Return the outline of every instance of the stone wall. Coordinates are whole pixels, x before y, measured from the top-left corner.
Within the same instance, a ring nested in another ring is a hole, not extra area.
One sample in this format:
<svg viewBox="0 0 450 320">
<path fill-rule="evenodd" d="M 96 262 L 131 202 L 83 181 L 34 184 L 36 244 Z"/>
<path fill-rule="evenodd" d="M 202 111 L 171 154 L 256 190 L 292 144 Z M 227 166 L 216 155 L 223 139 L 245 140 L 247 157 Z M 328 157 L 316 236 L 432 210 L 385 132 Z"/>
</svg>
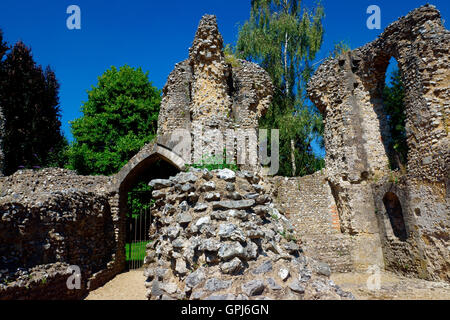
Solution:
<svg viewBox="0 0 450 320">
<path fill-rule="evenodd" d="M 434 279 L 438 278 L 449 279 L 448 252 L 442 249 L 448 246 L 448 231 L 444 231 L 449 223 L 449 159 L 450 153 L 448 131 L 450 108 L 449 96 L 450 72 L 450 32 L 444 28 L 439 11 L 433 6 L 427 5 L 413 11 L 389 26 L 378 39 L 360 48 L 347 53 L 335 59 L 329 59 L 320 66 L 307 87 L 312 100 L 323 114 L 325 120 L 326 174 L 335 198 L 343 231 L 356 237 L 363 251 L 371 252 L 371 248 L 383 247 L 384 258 L 387 266 L 397 265 L 396 258 L 412 252 L 409 260 L 418 262 L 410 269 L 412 274 Z M 386 196 L 378 193 L 387 190 L 387 186 L 373 189 L 374 181 L 389 180 L 390 173 L 388 160 L 391 153 L 388 147 L 390 139 L 387 129 L 382 97 L 385 75 L 391 56 L 397 59 L 406 91 L 405 105 L 407 141 L 409 149 L 407 171 L 400 201 L 403 205 L 403 211 L 411 241 L 390 242 L 376 213 L 387 214 L 381 200 Z M 361 265 L 383 264 L 378 253 L 364 256 Z M 418 251 L 422 251 L 420 258 L 415 258 Z"/>
<path fill-rule="evenodd" d="M 240 59 L 233 65 L 226 60 L 223 50 L 223 40 L 217 25 L 216 17 L 211 15 L 205 15 L 200 22 L 192 46 L 189 51 L 189 59 L 177 64 L 169 77 L 166 85 L 163 90 L 164 94 L 158 124 L 158 137 L 166 137 L 159 141 L 162 145 L 167 146 L 167 142 L 171 140 L 170 136 L 178 129 L 189 130 L 186 134 L 191 136 L 190 148 L 194 150 L 193 157 L 189 151 L 185 157 L 186 163 L 191 163 L 213 155 L 222 157 L 227 137 L 234 140 L 226 148 L 236 164 L 238 161 L 237 153 L 245 150 L 239 150 L 236 140 L 242 136 L 242 132 L 234 135 L 235 130 L 249 130 L 247 133 L 255 138 L 251 145 L 256 152 L 248 159 L 254 162 L 242 168 L 257 170 L 258 166 L 257 157 L 258 119 L 268 110 L 272 97 L 273 87 L 269 76 L 262 68 L 255 64 Z M 182 137 L 176 136 L 175 141 Z M 230 153 L 234 151 L 234 158 Z M 216 131 L 210 134 L 211 129 Z M 223 141 L 223 146 L 218 145 Z"/>
<path fill-rule="evenodd" d="M 296 233 L 289 220 L 277 210 L 260 177 L 251 172 L 236 172 L 227 169 L 214 171 L 202 170 L 192 170 L 164 180 L 159 179 L 149 182 L 154 189 L 153 196 L 157 200 L 152 210 L 153 221 L 150 230 L 152 243 L 147 246 L 146 267 L 145 273 L 148 298 L 152 300 L 256 300 L 266 299 L 289 300 L 314 299 L 353 299 L 351 293 L 344 292 L 329 279 L 330 269 L 328 265 L 303 254 L 297 242 Z"/>
<path fill-rule="evenodd" d="M 14 175 L 0 179 L 0 214 L 0 299 L 79 299 L 89 291 L 102 285 L 120 271 L 123 266 L 116 258 L 116 254 L 119 249 L 115 240 L 115 232 L 117 237 L 117 210 L 114 206 L 114 195 L 109 193 L 110 177 L 81 177 L 69 171 L 60 169 L 45 169 L 40 171 L 25 170 L 16 172 Z M 73 264 L 81 269 L 81 290 L 67 290 L 66 282 L 71 273 L 67 268 Z"/>
<path fill-rule="evenodd" d="M 352 258 L 352 239 L 350 235 L 342 233 L 336 206 L 331 190 L 324 174 L 320 172 L 316 174 L 299 178 L 293 178 L 275 177 L 270 181 L 272 185 L 272 194 L 277 206 L 291 221 L 299 237 L 302 244 L 302 248 L 306 255 L 329 264 L 332 272 L 346 272 L 354 270 Z"/>
<path fill-rule="evenodd" d="M 0 177 L 2 177 L 4 175 L 3 171 L 4 173 L 5 162 L 4 164 L 5 158 L 3 146 L 3 144 L 5 125 L 5 120 L 2 107 L 0 104 Z"/>
</svg>

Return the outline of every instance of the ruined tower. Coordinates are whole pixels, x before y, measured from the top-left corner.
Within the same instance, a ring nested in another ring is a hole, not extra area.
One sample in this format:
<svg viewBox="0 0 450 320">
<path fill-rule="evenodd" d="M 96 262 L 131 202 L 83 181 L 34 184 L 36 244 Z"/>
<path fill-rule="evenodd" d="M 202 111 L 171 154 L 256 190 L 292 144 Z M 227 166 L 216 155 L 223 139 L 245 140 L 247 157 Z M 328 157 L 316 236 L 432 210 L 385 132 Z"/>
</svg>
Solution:
<svg viewBox="0 0 450 320">
<path fill-rule="evenodd" d="M 159 143 L 172 148 L 180 140 L 179 136 L 174 137 L 174 132 L 179 129 L 185 130 L 191 135 L 192 141 L 193 159 L 185 159 L 193 162 L 197 159 L 208 158 L 214 153 L 224 151 L 215 149 L 217 138 L 222 139 L 224 146 L 230 134 L 235 134 L 240 130 L 249 130 L 257 136 L 258 120 L 267 110 L 271 102 L 273 87 L 269 75 L 258 65 L 242 60 L 236 60 L 234 64 L 228 62 L 223 51 L 223 40 L 218 28 L 216 17 L 212 15 L 205 15 L 200 22 L 187 60 L 177 64 L 168 79 L 163 91 L 163 97 L 158 124 Z M 236 141 L 231 145 L 226 146 L 227 152 L 236 151 Z M 256 169 L 257 166 L 243 166 L 240 168 Z M 252 148 L 257 151 L 256 146 Z"/>
<path fill-rule="evenodd" d="M 450 103 L 450 33 L 443 25 L 439 11 L 434 6 L 426 5 L 415 10 L 390 25 L 378 39 L 362 47 L 325 62 L 319 67 L 308 88 L 310 98 L 324 115 L 327 177 L 338 207 L 342 232 L 353 235 L 356 243 L 354 256 L 358 264 L 365 267 L 372 264 L 385 265 L 388 269 L 414 274 L 424 278 L 450 280 L 450 257 L 449 253 L 450 207 L 449 179 L 450 147 L 449 131 Z M 390 139 L 382 93 L 385 83 L 385 75 L 391 56 L 397 60 L 405 89 L 405 107 L 408 156 L 407 172 L 403 175 L 390 171 L 388 159 L 389 153 L 388 143 Z"/>
</svg>

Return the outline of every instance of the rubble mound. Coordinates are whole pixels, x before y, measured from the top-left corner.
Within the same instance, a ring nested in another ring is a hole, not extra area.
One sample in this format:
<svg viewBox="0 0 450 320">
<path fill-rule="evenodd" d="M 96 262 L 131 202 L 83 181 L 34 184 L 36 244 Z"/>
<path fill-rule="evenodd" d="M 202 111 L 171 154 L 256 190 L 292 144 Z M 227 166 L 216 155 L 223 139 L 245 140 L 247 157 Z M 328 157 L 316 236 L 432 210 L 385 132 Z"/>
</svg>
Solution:
<svg viewBox="0 0 450 320">
<path fill-rule="evenodd" d="M 151 243 L 147 247 L 145 270 L 147 297 L 152 300 L 186 299 L 191 300 L 252 300 L 267 299 L 286 300 L 309 299 L 354 299 L 352 294 L 343 291 L 330 280 L 330 269 L 328 265 L 304 256 L 299 241 L 289 220 L 276 209 L 271 198 L 266 192 L 262 178 L 248 172 L 234 172 L 228 169 L 213 171 L 192 169 L 165 180 L 154 180 L 149 183 L 153 188 L 153 198 L 157 199 L 152 209 L 153 222 L 150 228 Z"/>
</svg>

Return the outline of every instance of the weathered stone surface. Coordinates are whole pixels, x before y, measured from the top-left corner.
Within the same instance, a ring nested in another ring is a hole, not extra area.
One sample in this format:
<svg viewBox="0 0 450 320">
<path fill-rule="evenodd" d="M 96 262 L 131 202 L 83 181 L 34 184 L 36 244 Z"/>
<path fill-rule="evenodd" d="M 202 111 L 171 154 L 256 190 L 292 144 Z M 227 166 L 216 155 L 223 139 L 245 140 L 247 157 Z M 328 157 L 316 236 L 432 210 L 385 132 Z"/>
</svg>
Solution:
<svg viewBox="0 0 450 320">
<path fill-rule="evenodd" d="M 254 296 L 261 295 L 263 292 L 265 288 L 265 285 L 263 281 L 261 280 L 252 280 L 242 285 L 242 289 L 244 293 L 248 296 Z"/>
<path fill-rule="evenodd" d="M 213 279 L 208 279 L 205 284 L 204 289 L 208 291 L 213 292 L 219 291 L 224 289 L 228 289 L 232 284 L 232 282 L 231 280 L 227 281 L 219 280 L 221 279 L 211 278 Z"/>
<path fill-rule="evenodd" d="M 450 227 L 448 216 L 450 202 L 444 194 L 448 194 L 449 159 L 450 155 L 447 117 L 449 108 L 450 92 L 448 83 L 450 64 L 448 57 L 450 53 L 450 32 L 444 27 L 440 13 L 434 6 L 426 5 L 412 11 L 393 23 L 374 41 L 334 59 L 329 59 L 320 66 L 307 86 L 310 98 L 324 115 L 325 125 L 324 137 L 326 149 L 326 175 L 336 202 L 342 233 L 353 235 L 351 253 L 354 269 L 363 271 L 373 265 L 422 278 L 450 280 L 450 268 L 449 237 L 442 239 L 439 235 Z M 385 74 L 391 58 L 396 58 L 405 89 L 406 138 L 408 147 L 407 166 L 399 172 L 391 172 L 390 165 L 402 167 L 392 150 L 388 117 L 383 104 L 383 89 L 385 85 Z M 400 224 L 392 224 L 390 220 L 396 211 L 401 213 Z"/>
<path fill-rule="evenodd" d="M 146 270 L 161 269 L 160 265 L 164 265 L 165 274 L 159 278 L 156 272 L 146 272 L 147 284 L 156 278 L 164 285 L 176 283 L 179 288 L 164 291 L 163 295 L 155 296 L 148 292 L 148 299 L 214 299 L 218 298 L 249 299 L 298 299 L 306 297 L 293 292 L 278 274 L 279 270 L 283 268 L 289 269 L 291 279 L 302 279 L 306 294 L 312 299 L 347 299 L 353 298 L 338 288 L 328 284 L 328 277 L 319 272 L 319 263 L 302 255 L 299 249 L 295 253 L 286 237 L 282 237 L 279 233 L 292 229 L 288 220 L 280 213 L 266 216 L 264 220 L 252 212 L 257 205 L 253 200 L 246 200 L 247 211 L 238 209 L 214 210 L 212 203 L 204 210 L 196 210 L 194 206 L 188 206 L 187 211 L 183 211 L 179 204 L 180 200 L 173 202 L 174 211 L 172 220 L 161 214 L 156 214 L 153 223 L 162 227 L 150 235 L 154 242 L 147 248 Z M 200 200 L 209 192 L 201 190 L 200 186 L 204 184 L 203 171 L 193 171 L 199 178 L 195 184 Z M 248 182 L 242 173 L 237 172 L 235 181 L 236 189 L 239 193 Z M 217 192 L 223 194 L 226 190 L 226 183 L 214 175 L 209 181 L 215 183 Z M 192 217 L 189 227 L 181 227 L 176 219 L 181 213 Z M 181 189 L 169 188 L 167 198 L 183 192 Z M 156 203 L 153 210 L 157 212 L 166 208 L 165 203 Z M 274 211 L 274 204 L 270 202 L 266 206 Z M 291 237 L 295 237 L 294 230 Z M 166 291 L 175 292 L 171 294 Z M 170 238 L 176 235 L 175 239 Z"/>
<path fill-rule="evenodd" d="M 250 208 L 255 204 L 255 200 L 241 200 L 237 201 L 227 201 L 213 202 L 212 204 L 214 209 L 228 210 L 232 209 L 239 210 L 245 210 Z"/>
<path fill-rule="evenodd" d="M 175 184 L 171 181 L 166 179 L 154 179 L 156 180 L 152 180 L 149 184 L 154 190 L 158 190 L 170 187 L 174 185 Z"/>
</svg>

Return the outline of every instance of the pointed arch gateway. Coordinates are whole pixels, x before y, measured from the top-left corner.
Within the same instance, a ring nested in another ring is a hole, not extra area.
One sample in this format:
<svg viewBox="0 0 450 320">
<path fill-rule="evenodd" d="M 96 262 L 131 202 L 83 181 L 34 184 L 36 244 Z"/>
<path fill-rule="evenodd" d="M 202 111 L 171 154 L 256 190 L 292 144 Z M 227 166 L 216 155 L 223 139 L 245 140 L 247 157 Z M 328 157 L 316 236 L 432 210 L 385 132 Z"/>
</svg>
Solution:
<svg viewBox="0 0 450 320">
<path fill-rule="evenodd" d="M 128 233 L 127 214 L 129 209 L 127 204 L 128 198 L 128 194 L 137 183 L 141 181 L 149 182 L 155 177 L 161 178 L 162 177 L 166 178 L 180 171 L 184 171 L 186 167 L 187 162 L 179 155 L 166 146 L 153 142 L 143 147 L 140 152 L 129 161 L 113 179 L 113 187 L 118 197 L 118 228 L 119 232 L 116 234 L 117 246 L 116 260 L 124 269 L 126 265 L 125 247 L 129 237 Z M 157 165 L 162 162 L 164 164 L 165 172 L 161 172 L 161 166 Z"/>
</svg>

